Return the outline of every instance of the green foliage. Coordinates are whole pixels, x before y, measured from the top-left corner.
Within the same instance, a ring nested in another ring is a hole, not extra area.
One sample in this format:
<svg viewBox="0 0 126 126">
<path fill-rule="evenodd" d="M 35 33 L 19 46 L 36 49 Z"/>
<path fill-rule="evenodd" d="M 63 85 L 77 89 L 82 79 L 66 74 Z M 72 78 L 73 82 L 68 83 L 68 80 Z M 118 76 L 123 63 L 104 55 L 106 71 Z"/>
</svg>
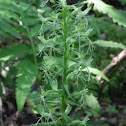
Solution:
<svg viewBox="0 0 126 126">
<path fill-rule="evenodd" d="M 94 95 L 90 94 L 91 95 L 85 95 L 85 104 L 86 104 L 90 107 L 94 109 L 95 111 L 99 111 L 100 110 L 100 106 L 98 102 L 96 97 Z"/>
<path fill-rule="evenodd" d="M 24 60 L 20 62 L 17 67 L 18 67 L 17 80 L 15 81 L 17 81 L 16 96 L 17 105 L 18 111 L 22 111 L 22 109 L 24 105 L 27 95 L 30 93 L 32 84 L 34 83 L 36 79 L 38 74 L 37 73 L 37 67 L 29 60 Z"/>
<path fill-rule="evenodd" d="M 115 48 L 126 49 L 126 46 L 121 43 L 119 43 L 111 41 L 98 40 L 93 43 L 95 44 L 102 47 L 106 47 Z"/>
<path fill-rule="evenodd" d="M 96 68 L 89 67 L 87 68 L 90 72 L 91 73 L 92 73 L 96 75 L 100 76 L 104 79 L 109 82 L 109 81 L 108 77 L 101 72 L 101 71 Z M 84 70 L 85 72 L 85 69 Z"/>
<path fill-rule="evenodd" d="M 106 110 L 109 112 L 113 113 L 118 114 L 119 112 L 115 107 L 111 106 Z"/>
<path fill-rule="evenodd" d="M 69 116 L 71 112 L 73 106 L 80 107 L 84 111 L 87 105 L 96 110 L 97 112 L 100 108 L 98 102 L 92 94 L 88 96 L 87 91 L 87 86 L 90 80 L 90 76 L 87 71 L 83 71 L 83 69 L 88 67 L 91 63 L 92 59 L 89 55 L 89 52 L 92 52 L 93 46 L 91 41 L 88 37 L 92 29 L 88 28 L 88 24 L 85 15 L 89 12 L 90 8 L 82 11 L 80 6 L 78 9 L 75 5 L 67 5 L 65 0 L 59 0 L 59 4 L 60 8 L 53 12 L 48 16 L 40 15 L 40 19 L 42 22 L 42 26 L 40 30 L 40 34 L 39 38 L 41 42 L 42 47 L 40 52 L 42 61 L 41 69 L 42 87 L 40 95 L 42 99 L 38 112 L 38 113 L 42 115 L 41 122 L 43 122 L 37 125 L 63 125 L 61 126 L 70 125 L 86 125 L 92 113 L 87 109 L 89 114 L 81 121 L 79 120 L 75 120 Z M 87 101 L 91 98 L 94 102 L 94 104 Z M 57 111 L 60 111 L 59 115 Z M 57 113 L 59 116 L 57 119 Z"/>
<path fill-rule="evenodd" d="M 6 82 L 10 81 L 12 85 L 8 85 L 15 89 L 16 87 L 16 93 L 17 107 L 20 112 L 22 110 L 27 96 L 30 92 L 31 85 L 34 83 L 37 77 L 37 63 L 36 52 L 34 44 L 34 38 L 35 40 L 39 33 L 40 24 L 39 19 L 37 13 L 38 15 L 37 9 L 31 4 L 27 3 L 31 1 L 23 1 L 9 0 L 3 1 L 5 0 L 1 0 L 0 3 L 0 32 L 1 36 L 6 37 L 4 38 L 10 37 L 10 36 L 18 39 L 13 39 L 13 45 L 10 38 L 8 41 L 6 39 L 7 43 L 7 47 L 5 48 L 3 43 L 3 49 L 1 49 L 0 54 L 0 62 L 3 67 L 1 70 L 2 72 L 5 66 L 6 66 L 10 69 L 8 70 L 6 78 Z M 28 44 L 20 44 L 17 42 L 21 40 L 18 40 L 23 38 L 20 37 L 24 35 L 26 41 L 29 41 L 27 40 L 28 38 L 31 44 L 31 48 Z M 13 79 L 14 78 L 16 74 L 18 74 L 17 81 L 17 88 L 15 85 Z M 14 73 L 13 71 L 13 74 L 9 74 L 14 70 L 15 65 L 17 68 Z M 30 55 L 33 55 L 33 59 L 31 58 L 32 56 Z M 21 60 L 23 59 L 28 59 L 26 60 Z M 33 60 L 34 58 L 34 62 L 33 64 Z M 19 65 L 16 64 L 20 63 L 19 64 Z"/>
<path fill-rule="evenodd" d="M 30 29 L 28 29 L 28 26 L 33 26 L 35 24 L 39 24 L 39 19 L 37 15 L 37 10 L 31 5 L 26 4 L 20 1 L 18 4 L 16 1 L 8 0 L 7 1 L 1 0 L 0 3 L 0 34 L 6 37 L 7 37 L 11 35 L 17 38 L 21 38 L 19 34 L 20 33 L 24 34 L 29 37 L 29 33 L 27 32 L 30 32 L 30 34 L 34 34 L 31 32 L 35 32 L 35 31 L 30 31 Z M 36 31 L 36 32 L 36 36 L 33 36 L 33 38 L 38 36 L 38 31 Z M 36 27 L 35 25 L 33 28 Z"/>
<path fill-rule="evenodd" d="M 18 57 L 18 58 L 21 57 L 25 56 L 27 54 L 32 54 L 32 50 L 25 44 L 17 44 L 19 45 L 14 45 L 10 47 L 6 48 L 3 48 L 0 52 L 1 56 L 0 54 L 0 62 L 6 62 L 8 60 L 13 60 Z"/>
<path fill-rule="evenodd" d="M 87 1 L 89 5 L 92 4 L 94 5 L 94 9 L 99 11 L 100 12 L 104 14 L 108 14 L 109 16 L 110 17 L 111 17 L 114 23 L 117 23 L 122 26 L 126 27 L 126 12 L 121 10 L 117 10 L 112 6 L 107 4 L 100 0 L 94 0 L 96 1 L 92 0 L 87 0 Z"/>
<path fill-rule="evenodd" d="M 126 5 L 126 1 L 124 0 L 117 0 L 120 1 L 122 5 Z"/>
</svg>

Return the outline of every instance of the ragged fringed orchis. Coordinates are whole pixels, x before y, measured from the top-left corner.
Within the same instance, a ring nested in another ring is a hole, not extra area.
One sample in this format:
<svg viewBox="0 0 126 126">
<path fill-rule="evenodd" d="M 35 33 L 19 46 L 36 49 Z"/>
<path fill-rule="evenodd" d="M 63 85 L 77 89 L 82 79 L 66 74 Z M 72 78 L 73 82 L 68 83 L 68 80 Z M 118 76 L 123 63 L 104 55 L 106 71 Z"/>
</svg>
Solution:
<svg viewBox="0 0 126 126">
<path fill-rule="evenodd" d="M 41 77 L 42 82 L 40 94 L 41 99 L 41 103 L 39 106 L 38 113 L 42 115 L 40 119 L 37 124 L 38 125 L 46 126 L 44 125 L 53 126 L 82 126 L 86 125 L 91 114 L 89 110 L 87 115 L 84 119 L 80 120 L 76 120 L 71 116 L 71 112 L 73 107 L 77 107 L 84 111 L 86 110 L 86 106 L 85 97 L 88 91 L 87 86 L 89 83 L 90 74 L 86 71 L 82 71 L 91 64 L 92 58 L 87 54 L 92 50 L 93 46 L 91 41 L 88 37 L 89 33 L 93 30 L 88 27 L 88 22 L 85 16 L 89 11 L 90 9 L 88 8 L 82 12 L 81 7 L 77 7 L 74 5 L 67 5 L 66 0 L 59 0 L 55 11 L 52 12 L 48 17 L 40 16 L 40 20 L 42 21 L 42 25 L 40 31 L 39 39 L 41 40 L 41 52 L 38 53 L 41 54 L 42 65 L 41 63 Z"/>
</svg>

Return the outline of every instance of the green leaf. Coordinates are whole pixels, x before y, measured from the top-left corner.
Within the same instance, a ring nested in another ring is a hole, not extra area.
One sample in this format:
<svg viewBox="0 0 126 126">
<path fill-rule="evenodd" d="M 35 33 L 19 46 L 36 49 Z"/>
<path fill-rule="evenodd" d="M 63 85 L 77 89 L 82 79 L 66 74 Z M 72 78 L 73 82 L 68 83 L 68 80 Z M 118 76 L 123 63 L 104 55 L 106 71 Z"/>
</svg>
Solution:
<svg viewBox="0 0 126 126">
<path fill-rule="evenodd" d="M 119 43 L 111 41 L 98 40 L 93 43 L 95 44 L 102 47 L 108 47 L 115 48 L 126 49 L 126 46 L 121 43 Z"/>
<path fill-rule="evenodd" d="M 11 35 L 17 37 L 15 38 L 20 38 L 20 37 L 16 29 L 7 23 L 5 22 L 0 22 L 0 28 L 5 32 L 9 33 Z"/>
<path fill-rule="evenodd" d="M 30 17 L 30 16 L 26 18 L 25 21 L 26 22 L 28 26 L 33 25 L 38 23 L 39 19 L 35 17 Z M 25 15 L 25 17 L 26 17 L 26 16 Z"/>
<path fill-rule="evenodd" d="M 0 79 L 0 96 L 4 95 L 3 94 L 3 85 Z"/>
<path fill-rule="evenodd" d="M 15 13 L 11 11 L 7 10 L 0 10 L 0 15 L 4 17 L 16 19 L 14 20 L 20 20 L 20 17 Z"/>
<path fill-rule="evenodd" d="M 0 79 L 0 96 L 1 96 L 6 93 L 4 85 Z"/>
<path fill-rule="evenodd" d="M 66 108 L 65 113 L 67 115 L 71 112 L 72 108 L 69 104 Z"/>
<path fill-rule="evenodd" d="M 62 65 L 62 58 L 60 57 L 46 56 L 43 57 L 44 62 L 45 63 L 43 63 L 46 69 L 49 70 L 50 70 L 57 65 Z"/>
<path fill-rule="evenodd" d="M 66 91 L 67 95 L 68 93 L 69 98 L 70 98 L 74 101 L 75 101 L 72 97 L 70 92 L 69 89 L 68 85 L 64 85 L 64 87 Z"/>
<path fill-rule="evenodd" d="M 7 33 L 5 33 L 1 28 L 0 31 L 0 35 L 6 37 L 11 36 Z"/>
<path fill-rule="evenodd" d="M 102 78 L 109 82 L 109 81 L 108 77 L 99 70 L 96 68 L 88 67 L 82 70 L 85 71 L 89 71 L 89 72 L 94 74 L 97 75 L 101 76 Z"/>
<path fill-rule="evenodd" d="M 86 118 L 85 116 L 82 122 L 82 124 L 87 124 L 87 123 L 90 119 L 89 120 L 89 115 L 86 115 Z"/>
<path fill-rule="evenodd" d="M 100 106 L 96 97 L 91 94 L 90 95 L 86 94 L 85 95 L 85 104 L 87 105 L 96 111 L 99 111 L 100 110 Z"/>
<path fill-rule="evenodd" d="M 78 19 L 82 20 L 83 17 L 88 14 L 91 9 L 92 8 L 87 8 L 86 10 L 82 11 L 77 14 Z"/>
<path fill-rule="evenodd" d="M 73 106 L 78 106 L 80 105 L 70 100 L 66 100 L 66 104 L 67 103 Z"/>
<path fill-rule="evenodd" d="M 51 3 L 55 4 L 57 2 L 54 0 L 50 0 Z"/>
<path fill-rule="evenodd" d="M 59 124 L 60 125 L 58 121 L 53 121 L 49 122 L 44 122 L 33 125 L 30 126 L 56 126 L 56 124 Z"/>
<path fill-rule="evenodd" d="M 51 85 L 52 89 L 57 90 L 58 88 L 58 83 L 56 79 L 55 80 L 51 80 L 50 84 L 51 82 Z"/>
<path fill-rule="evenodd" d="M 10 1 L 6 1 L 2 0 L 4 1 L 0 1 L 0 9 L 4 10 L 8 10 L 14 12 L 18 12 L 18 10 L 14 3 L 15 2 Z"/>
<path fill-rule="evenodd" d="M 107 112 L 114 113 L 114 114 L 118 114 L 119 112 L 114 106 L 110 106 L 107 110 Z"/>
<path fill-rule="evenodd" d="M 107 4 L 100 0 L 87 0 L 88 2 L 88 4 L 93 4 L 94 5 L 94 9 L 99 11 L 100 12 L 104 14 L 108 14 L 110 18 L 111 17 L 113 21 L 113 22 L 118 23 L 118 24 L 123 26 L 126 27 L 126 11 L 118 10 L 117 10 L 112 6 Z"/>
<path fill-rule="evenodd" d="M 16 93 L 16 99 L 18 111 L 22 111 L 26 98 L 29 93 L 31 89 L 32 84 L 34 83 L 37 77 L 37 72 L 38 74 L 37 67 L 29 60 L 24 60 L 22 61 L 21 61 L 17 67 L 18 68 L 17 81 L 16 79 L 17 84 Z"/>
<path fill-rule="evenodd" d="M 3 48 L 0 52 L 0 62 L 3 61 L 5 62 L 6 61 L 10 59 L 13 59 L 17 57 L 20 57 L 26 54 L 31 54 L 32 52 L 32 51 L 27 45 L 23 44 L 18 44 L 20 45 L 15 45 L 7 48 Z"/>
<path fill-rule="evenodd" d="M 67 126 L 71 126 L 79 124 L 81 124 L 81 121 L 79 120 L 73 120 L 72 122 L 67 125 Z M 81 126 L 83 125 L 79 125 L 77 126 Z"/>
<path fill-rule="evenodd" d="M 42 25 L 38 24 L 34 26 L 31 30 L 31 35 L 34 39 L 35 38 L 39 35 L 39 30 L 41 26 Z"/>
</svg>

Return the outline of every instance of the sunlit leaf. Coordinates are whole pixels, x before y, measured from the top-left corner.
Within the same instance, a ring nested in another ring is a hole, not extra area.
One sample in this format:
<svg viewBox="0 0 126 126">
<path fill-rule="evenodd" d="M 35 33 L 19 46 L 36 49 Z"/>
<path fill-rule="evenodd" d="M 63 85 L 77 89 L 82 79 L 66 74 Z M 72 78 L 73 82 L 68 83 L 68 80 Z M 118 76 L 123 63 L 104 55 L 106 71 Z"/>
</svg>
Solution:
<svg viewBox="0 0 126 126">
<path fill-rule="evenodd" d="M 69 104 L 66 108 L 65 112 L 67 116 L 70 112 L 71 112 L 72 108 Z"/>
<path fill-rule="evenodd" d="M 126 49 L 126 45 L 124 45 L 121 43 L 114 42 L 112 41 L 98 40 L 93 43 L 95 44 L 102 47 L 106 47 L 115 48 Z"/>
<path fill-rule="evenodd" d="M 86 104 L 90 107 L 96 111 L 99 111 L 100 109 L 100 104 L 98 102 L 97 98 L 91 94 L 90 95 L 86 94 L 85 95 L 85 104 Z"/>
<path fill-rule="evenodd" d="M 88 67 L 82 70 L 85 71 L 89 71 L 89 72 L 94 74 L 97 75 L 101 76 L 101 77 L 107 81 L 109 81 L 108 77 L 99 70 L 96 68 Z"/>
<path fill-rule="evenodd" d="M 93 4 L 94 5 L 94 9 L 95 9 L 104 14 L 108 14 L 110 18 L 111 17 L 113 21 L 113 22 L 118 23 L 118 24 L 123 26 L 126 27 L 126 11 L 118 10 L 116 9 L 112 6 L 107 4 L 101 0 L 87 0 L 89 4 Z"/>
</svg>

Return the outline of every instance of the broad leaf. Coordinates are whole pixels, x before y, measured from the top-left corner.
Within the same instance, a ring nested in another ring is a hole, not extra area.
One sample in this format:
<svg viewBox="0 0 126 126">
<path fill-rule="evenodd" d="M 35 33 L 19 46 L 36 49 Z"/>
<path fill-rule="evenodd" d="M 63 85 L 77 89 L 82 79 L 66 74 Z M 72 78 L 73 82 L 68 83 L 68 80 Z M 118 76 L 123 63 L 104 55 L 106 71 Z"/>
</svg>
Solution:
<svg viewBox="0 0 126 126">
<path fill-rule="evenodd" d="M 16 99 L 18 111 L 22 111 L 26 98 L 29 93 L 31 89 L 32 84 L 35 82 L 37 75 L 37 67 L 29 60 L 23 60 L 25 61 L 21 61 L 18 66 L 17 69 L 18 67 L 18 73 L 17 78 L 16 82 L 17 81 L 16 95 Z"/>
<path fill-rule="evenodd" d="M 89 95 L 85 94 L 85 101 L 86 105 L 87 105 L 93 109 L 93 110 L 98 111 L 100 110 L 100 104 L 98 102 L 97 98 L 91 94 Z"/>
<path fill-rule="evenodd" d="M 15 38 L 20 38 L 20 37 L 16 29 L 12 26 L 5 22 L 0 22 L 0 28 L 5 32 L 9 33 L 11 35 L 17 37 Z"/>
<path fill-rule="evenodd" d="M 102 47 L 108 47 L 115 48 L 126 49 L 126 46 L 121 43 L 119 43 L 111 41 L 98 40 L 93 43 L 95 44 Z"/>
<path fill-rule="evenodd" d="M 0 62 L 3 61 L 4 62 L 10 59 L 15 59 L 16 57 L 20 57 L 26 54 L 31 54 L 32 52 L 32 51 L 27 45 L 23 44 L 18 44 L 20 45 L 16 45 L 6 48 L 2 49 L 0 52 Z"/>
<path fill-rule="evenodd" d="M 110 18 L 111 17 L 113 21 L 113 22 L 118 23 L 118 24 L 123 26 L 126 27 L 126 11 L 118 10 L 117 11 L 114 7 L 107 4 L 100 0 L 88 0 L 86 1 L 90 4 L 93 4 L 94 5 L 94 9 L 95 9 L 104 14 L 108 14 Z"/>
<path fill-rule="evenodd" d="M 101 76 L 102 78 L 109 82 L 109 81 L 108 77 L 99 70 L 96 68 L 88 67 L 82 70 L 85 71 L 89 71 L 89 72 L 94 74 L 97 75 Z"/>
</svg>

